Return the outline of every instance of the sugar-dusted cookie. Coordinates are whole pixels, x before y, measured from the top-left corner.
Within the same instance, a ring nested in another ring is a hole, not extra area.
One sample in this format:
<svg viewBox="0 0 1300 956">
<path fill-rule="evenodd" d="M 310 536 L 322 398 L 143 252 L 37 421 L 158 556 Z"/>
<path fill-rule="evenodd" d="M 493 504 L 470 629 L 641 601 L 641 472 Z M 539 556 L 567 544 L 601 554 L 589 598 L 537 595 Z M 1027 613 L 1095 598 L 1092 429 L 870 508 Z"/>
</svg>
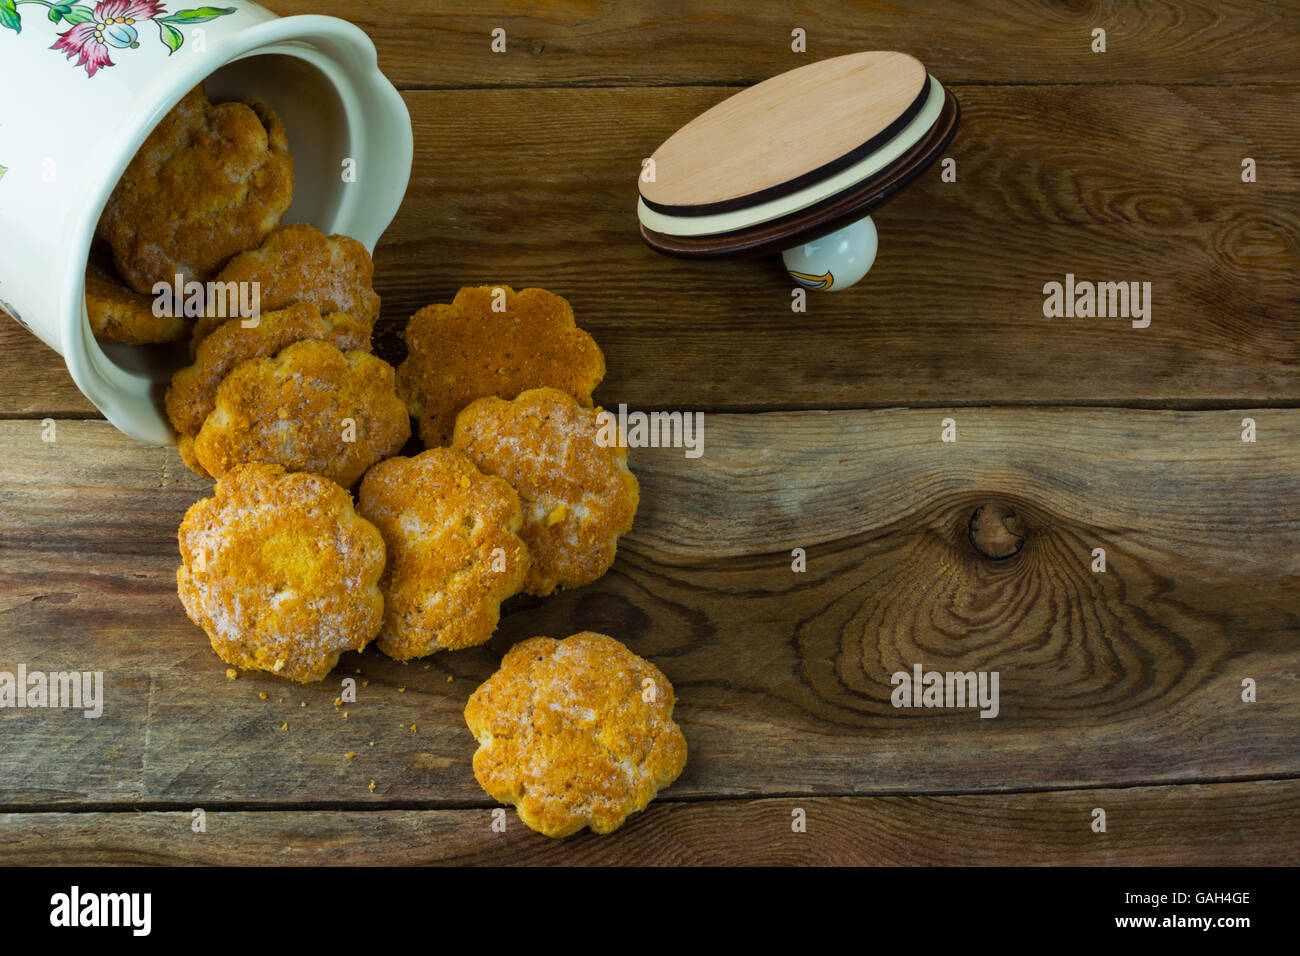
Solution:
<svg viewBox="0 0 1300 956">
<path fill-rule="evenodd" d="M 209 414 L 193 443 L 192 454 L 209 474 L 219 478 L 234 465 L 255 460 L 280 464 L 290 471 L 306 471 L 323 475 L 347 488 L 355 484 L 372 464 L 399 451 L 411 433 L 406 408 L 394 392 L 392 366 L 363 351 L 341 352 L 328 342 L 305 340 L 290 345 L 273 358 L 252 358 L 235 367 L 219 386 L 213 411 Z"/>
<path fill-rule="evenodd" d="M 262 311 L 255 326 L 246 327 L 242 318 L 228 319 L 215 329 L 197 349 L 194 363 L 177 371 L 165 395 L 165 407 L 173 425 L 182 436 L 196 436 L 214 407 L 218 387 L 232 369 L 249 359 L 273 356 L 294 342 L 308 340 L 326 341 L 341 351 L 371 351 L 369 324 L 343 312 L 322 315 L 314 304 L 298 303 L 277 311 Z"/>
<path fill-rule="evenodd" d="M 597 833 L 608 833 L 620 827 L 629 814 L 641 810 L 682 772 L 687 758 L 687 742 L 673 719 L 674 689 L 660 670 L 609 636 L 584 631 L 559 641 L 543 636 L 517 643 L 503 658 L 499 670 L 472 694 L 465 709 L 466 723 L 480 745 L 473 759 L 474 776 L 493 799 L 514 805 L 522 822 L 549 837 L 565 837 L 587 826 Z"/>
<path fill-rule="evenodd" d="M 342 235 L 327 236 L 310 225 L 293 224 L 277 227 L 258 248 L 237 255 L 220 271 L 215 282 L 258 283 L 261 310 L 279 310 L 299 301 L 316 305 L 322 314 L 346 312 L 372 327 L 380 309 L 380 298 L 372 288 L 374 268 L 370 254 L 359 241 Z M 192 350 L 225 320 L 219 318 L 200 317 L 195 324 Z"/>
<path fill-rule="evenodd" d="M 569 392 L 582 406 L 591 407 L 591 392 L 605 375 L 605 357 L 589 334 L 576 326 L 568 301 L 543 289 L 531 288 L 515 293 L 510 287 L 462 287 L 451 304 L 427 305 L 411 318 L 404 333 L 409 355 L 398 368 L 398 389 L 419 424 L 420 437 L 426 446 L 446 445 L 450 440 L 457 413 L 477 398 L 491 396 L 509 399 L 528 389 L 548 386 Z M 493 303 L 504 301 L 504 312 L 493 311 Z"/>
<path fill-rule="evenodd" d="M 543 597 L 559 587 L 570 588 L 587 584 L 603 575 L 614 562 L 618 538 L 631 528 L 639 500 L 639 485 L 627 467 L 627 451 L 619 440 L 606 441 L 614 427 L 604 425 L 599 409 L 583 408 L 572 396 L 551 387 L 527 390 L 510 402 L 496 397 L 478 399 L 458 415 L 451 447 L 465 454 L 485 473 L 502 477 L 516 489 L 523 503 L 524 523 L 521 533 L 533 559 L 524 590 Z"/>
<path fill-rule="evenodd" d="M 488 640 L 497 626 L 501 601 L 521 590 L 529 564 L 528 550 L 517 534 L 523 522 L 518 496 L 504 480 L 482 474 L 467 458 L 449 449 L 438 447 L 411 458 L 397 457 L 378 463 L 367 472 L 359 491 L 358 512 L 382 531 L 390 560 L 381 585 L 385 599 L 385 619 L 377 644 L 384 653 L 401 660 L 478 645 Z"/>
<path fill-rule="evenodd" d="M 136 345 L 177 341 L 189 333 L 190 321 L 182 314 L 156 316 L 154 312 L 154 299 L 152 295 L 139 293 L 127 286 L 121 279 L 112 263 L 111 252 L 100 243 L 95 243 L 89 257 L 85 279 L 85 304 L 91 330 L 98 340 Z"/>
<path fill-rule="evenodd" d="M 266 105 L 234 102 L 211 104 L 201 86 L 194 89 L 175 106 L 149 135 L 124 172 L 101 215 L 96 234 L 111 244 L 118 272 L 134 291 L 150 294 L 156 282 L 174 283 L 177 273 L 187 281 L 208 281 L 235 254 L 258 246 L 291 205 L 294 170 L 283 123 Z"/>
<path fill-rule="evenodd" d="M 177 532 L 182 561 L 177 573 L 178 594 L 190 618 L 207 633 L 214 650 L 223 661 L 241 668 L 264 670 L 301 682 L 320 680 L 335 666 L 342 651 L 362 649 L 377 634 L 383 619 L 383 598 L 378 584 L 385 566 L 384 542 L 378 530 L 355 513 L 348 493 L 324 477 L 310 474 L 288 474 L 278 466 L 256 463 L 230 469 L 217 484 L 214 495 L 192 505 Z"/>
</svg>

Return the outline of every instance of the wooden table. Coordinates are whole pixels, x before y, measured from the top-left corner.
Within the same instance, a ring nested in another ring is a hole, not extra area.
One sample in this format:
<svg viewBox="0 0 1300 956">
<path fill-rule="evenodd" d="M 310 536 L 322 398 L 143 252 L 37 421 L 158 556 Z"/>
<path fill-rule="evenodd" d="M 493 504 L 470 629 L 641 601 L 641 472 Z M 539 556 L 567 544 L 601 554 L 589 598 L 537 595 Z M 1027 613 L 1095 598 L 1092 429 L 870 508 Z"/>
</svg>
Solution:
<svg viewBox="0 0 1300 956">
<path fill-rule="evenodd" d="M 467 284 L 541 285 L 568 297 L 609 358 L 602 404 L 706 411 L 705 455 L 690 461 L 677 448 L 633 451 L 644 504 L 611 572 L 596 584 L 542 601 L 515 601 L 490 645 L 403 666 L 374 651 L 348 655 L 329 681 L 305 688 L 250 673 L 232 681 L 175 598 L 176 528 L 186 507 L 208 491 L 169 448 L 140 447 L 110 428 L 73 386 L 59 358 L 11 321 L 0 327 L 0 669 L 103 669 L 107 702 L 99 721 L 66 711 L 0 710 L 0 862 L 404 863 L 433 862 L 1297 863 L 1300 859 L 1300 421 L 1300 4 L 1149 1 L 1110 6 L 941 1 L 914 13 L 900 5 L 747 3 L 743 19 L 726 3 L 648 5 L 579 0 L 540 14 L 536 4 L 497 3 L 489 13 L 439 12 L 412 0 L 370 5 L 271 0 L 278 13 L 334 12 L 366 28 L 412 111 L 417 157 L 405 205 L 377 251 L 381 353 L 396 361 L 405 318 Z M 937 165 L 877 215 L 883 243 L 872 274 L 850 293 L 811 296 L 798 314 L 778 259 L 719 265 L 667 261 L 641 245 L 633 206 L 640 162 L 671 130 L 735 89 L 806 61 L 865 48 L 910 50 L 961 99 L 956 182 L 942 182 Z M 615 835 L 551 842 L 510 819 L 502 835 L 472 774 L 463 702 L 515 640 L 587 629 L 609 632 L 658 664 L 675 683 L 691 760 L 677 784 Z M 998 670 L 1001 714 L 892 708 L 890 674 L 919 663 L 933 670 Z M 1043 317 L 1043 285 L 1069 274 L 1093 281 L 1151 281 L 1153 321 Z M 972 546 L 969 519 L 985 503 L 993 519 L 1014 510 L 1020 550 L 995 560 Z M 343 675 L 361 681 L 358 703 L 334 707 Z M 807 31 L 807 54 L 790 52 L 793 28 Z M 506 29 L 507 52 L 489 51 L 493 28 Z M 1258 182 L 1242 183 L 1243 157 L 1257 161 Z M 1091 52 L 1093 29 L 1106 30 L 1107 52 Z M 807 571 L 792 572 L 792 549 L 806 549 Z M 957 442 L 940 441 L 943 420 L 955 420 Z M 1243 418 L 1256 421 L 1257 441 L 1242 442 Z"/>
</svg>

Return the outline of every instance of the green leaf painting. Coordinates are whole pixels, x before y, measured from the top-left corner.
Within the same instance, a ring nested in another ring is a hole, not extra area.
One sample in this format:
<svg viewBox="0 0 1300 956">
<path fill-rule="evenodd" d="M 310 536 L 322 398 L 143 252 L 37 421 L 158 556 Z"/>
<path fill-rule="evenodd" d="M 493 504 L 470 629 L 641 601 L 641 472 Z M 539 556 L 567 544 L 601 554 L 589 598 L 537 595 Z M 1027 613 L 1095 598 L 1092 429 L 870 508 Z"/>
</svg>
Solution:
<svg viewBox="0 0 1300 956">
<path fill-rule="evenodd" d="M 161 21 L 157 21 L 160 30 L 161 38 L 164 43 L 169 49 L 169 55 L 179 49 L 184 41 L 184 35 L 177 29 L 168 23 Z"/>
<path fill-rule="evenodd" d="M 21 33 L 21 19 L 17 9 L 15 0 L 0 0 L 0 27 L 8 28 L 17 33 Z"/>
<path fill-rule="evenodd" d="M 63 18 L 65 22 L 73 25 L 90 21 L 94 19 L 92 11 L 84 7 L 73 5 L 64 8 Z"/>
<path fill-rule="evenodd" d="M 198 9 L 183 10 L 166 17 L 159 18 L 160 22 L 169 23 L 192 24 L 206 22 L 235 12 L 235 8 L 225 8 L 203 7 Z"/>
</svg>

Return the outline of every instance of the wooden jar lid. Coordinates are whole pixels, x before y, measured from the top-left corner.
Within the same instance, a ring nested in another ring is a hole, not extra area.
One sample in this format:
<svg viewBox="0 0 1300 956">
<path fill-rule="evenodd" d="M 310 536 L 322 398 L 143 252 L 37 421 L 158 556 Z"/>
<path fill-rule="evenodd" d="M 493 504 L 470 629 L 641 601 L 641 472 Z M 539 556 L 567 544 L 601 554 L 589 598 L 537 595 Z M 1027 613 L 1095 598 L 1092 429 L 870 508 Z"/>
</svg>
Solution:
<svg viewBox="0 0 1300 956">
<path fill-rule="evenodd" d="M 748 207 L 789 194 L 854 165 L 892 139 L 924 106 L 930 89 L 925 68 L 917 58 L 899 52 L 875 51 L 839 56 L 794 69 L 736 93 L 680 128 L 653 153 L 655 181 L 640 183 L 641 198 L 648 208 L 670 216 L 708 215 Z"/>
<path fill-rule="evenodd" d="M 889 200 L 937 159 L 955 134 L 960 118 L 959 104 L 950 91 L 942 91 L 943 98 L 938 118 L 911 147 L 877 173 L 847 186 L 812 205 L 725 232 L 696 235 L 677 235 L 653 229 L 642 221 L 640 228 L 642 239 L 655 251 L 674 257 L 715 259 L 744 257 L 785 250 L 819 237 L 860 219 Z"/>
</svg>

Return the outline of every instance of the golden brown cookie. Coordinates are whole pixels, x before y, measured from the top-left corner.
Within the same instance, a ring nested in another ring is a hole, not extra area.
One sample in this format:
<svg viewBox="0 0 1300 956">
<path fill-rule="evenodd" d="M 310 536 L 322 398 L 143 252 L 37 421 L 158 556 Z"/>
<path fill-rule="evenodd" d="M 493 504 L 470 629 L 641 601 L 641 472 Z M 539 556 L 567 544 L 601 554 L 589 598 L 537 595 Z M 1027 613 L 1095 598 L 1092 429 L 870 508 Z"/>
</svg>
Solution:
<svg viewBox="0 0 1300 956">
<path fill-rule="evenodd" d="M 385 620 L 377 643 L 384 653 L 401 660 L 483 644 L 497 627 L 501 601 L 521 590 L 529 563 L 528 550 L 517 534 L 523 522 L 518 496 L 504 480 L 484 475 L 465 456 L 441 447 L 411 458 L 397 457 L 376 464 L 366 474 L 360 488 L 358 512 L 383 533 L 390 562 L 381 583 L 385 599 Z"/>
<path fill-rule="evenodd" d="M 179 435 L 177 446 L 178 453 L 184 464 L 197 474 L 210 479 L 211 475 L 198 460 L 194 451 L 194 437 L 187 435 Z"/>
<path fill-rule="evenodd" d="M 126 169 L 110 197 L 98 223 L 97 234 L 111 244 L 118 273 L 136 292 L 151 294 L 155 282 L 173 284 L 178 273 L 187 281 L 207 282 L 233 255 L 259 245 L 288 209 L 292 198 L 293 168 L 283 123 L 263 104 L 210 103 L 200 85 L 184 97 L 152 131 Z"/>
<path fill-rule="evenodd" d="M 520 819 L 531 828 L 551 837 L 565 837 L 587 826 L 597 833 L 608 833 L 620 827 L 629 814 L 644 809 L 657 793 L 676 779 L 686 764 L 687 742 L 672 717 L 675 702 L 673 688 L 661 671 L 609 636 L 584 631 L 560 641 L 540 636 L 516 644 L 503 658 L 499 670 L 472 694 L 465 709 L 465 720 L 480 745 L 473 758 L 475 777 L 492 798 L 515 806 Z"/>
<path fill-rule="evenodd" d="M 291 224 L 276 228 L 258 248 L 237 255 L 220 271 L 215 282 L 258 283 L 261 310 L 281 310 L 297 301 L 316 305 L 322 314 L 346 312 L 372 326 L 380 311 L 380 298 L 372 288 L 374 268 L 370 254 L 359 241 L 342 235 L 327 236 L 307 224 Z M 200 317 L 195 324 L 192 351 L 224 320 L 220 318 Z"/>
<path fill-rule="evenodd" d="M 627 467 L 627 451 L 613 426 L 604 426 L 600 409 L 583 408 L 572 396 L 551 387 L 525 391 L 511 402 L 493 397 L 476 400 L 458 415 L 451 447 L 467 455 L 483 472 L 503 478 L 516 489 L 523 503 L 524 523 L 521 533 L 533 559 L 525 587 L 529 593 L 543 597 L 559 587 L 572 588 L 592 582 L 605 573 L 614 561 L 618 538 L 631 528 L 639 500 L 639 484 Z M 605 442 L 605 434 L 613 429 L 614 441 Z"/>
<path fill-rule="evenodd" d="M 190 321 L 183 315 L 156 316 L 153 310 L 155 301 L 152 295 L 138 293 L 124 284 L 113 266 L 111 252 L 99 242 L 92 247 L 88 261 L 84 289 L 86 310 L 92 332 L 98 340 L 136 345 L 177 341 L 189 333 Z"/>
<path fill-rule="evenodd" d="M 370 325 L 347 313 L 339 312 L 322 316 L 314 304 L 298 303 L 277 311 L 262 311 L 255 326 L 245 327 L 243 318 L 228 319 L 213 331 L 198 348 L 194 364 L 176 371 L 165 397 L 165 407 L 173 425 L 182 436 L 196 436 L 214 407 L 218 387 L 232 369 L 249 359 L 273 356 L 294 342 L 308 340 L 326 341 L 341 351 L 371 351 Z"/>
<path fill-rule="evenodd" d="M 508 287 L 462 287 L 451 304 L 429 305 L 412 316 L 404 333 L 409 355 L 398 368 L 398 391 L 419 423 L 419 435 L 426 446 L 446 445 L 450 440 L 457 413 L 476 399 L 489 396 L 511 399 L 524 390 L 547 386 L 566 391 L 586 407 L 592 406 L 591 393 L 605 375 L 604 355 L 589 334 L 576 326 L 568 301 L 543 289 L 532 288 L 516 293 Z M 505 312 L 493 312 L 494 288 L 504 292 Z"/>
<path fill-rule="evenodd" d="M 218 478 L 235 465 L 253 460 L 280 464 L 290 471 L 306 471 L 323 475 L 347 488 L 355 484 L 372 464 L 399 451 L 411 434 L 405 406 L 394 393 L 392 366 L 363 351 L 342 352 L 327 342 L 307 340 L 290 345 L 273 358 L 252 358 L 233 368 L 218 388 L 215 404 L 194 441 L 192 454 L 209 474 Z"/>
<path fill-rule="evenodd" d="M 214 497 L 200 500 L 189 509 L 177 533 L 182 561 L 177 573 L 178 594 L 190 618 L 208 634 L 212 647 L 223 661 L 241 668 L 265 670 L 299 682 L 320 680 L 335 666 L 342 651 L 361 649 L 377 634 L 383 619 L 383 598 L 378 584 L 386 563 L 381 533 L 354 512 L 348 493 L 325 478 L 310 474 L 288 474 L 278 466 L 257 463 L 232 468 L 216 486 Z"/>
</svg>

